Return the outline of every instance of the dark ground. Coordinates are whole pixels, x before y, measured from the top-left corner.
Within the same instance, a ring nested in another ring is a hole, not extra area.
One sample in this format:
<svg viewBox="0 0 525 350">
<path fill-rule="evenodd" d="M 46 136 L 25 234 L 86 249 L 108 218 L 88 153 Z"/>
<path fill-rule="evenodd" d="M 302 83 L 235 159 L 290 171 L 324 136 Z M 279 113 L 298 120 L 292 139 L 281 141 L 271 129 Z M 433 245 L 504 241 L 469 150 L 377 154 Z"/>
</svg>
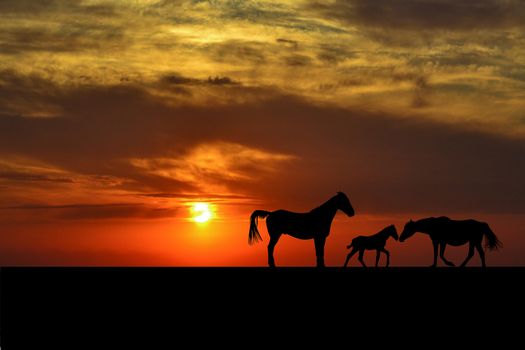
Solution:
<svg viewBox="0 0 525 350">
<path fill-rule="evenodd" d="M 327 333 L 346 342 L 349 329 L 354 336 L 362 329 L 381 327 L 403 333 L 408 329 L 442 327 L 462 334 L 462 330 L 474 326 L 478 333 L 493 332 L 495 328 L 515 324 L 514 318 L 523 319 L 525 292 L 525 268 L 436 268 L 414 268 L 353 268 L 336 268 L 279 268 L 272 270 L 265 268 L 1 268 L 1 340 L 3 349 L 11 349 L 10 345 L 16 344 L 23 348 L 27 341 L 37 340 L 41 347 L 54 347 L 73 337 L 79 344 L 99 348 L 100 343 L 118 345 L 121 341 L 154 342 L 178 344 L 188 340 L 200 348 L 210 344 L 219 347 L 240 340 L 243 335 L 266 338 L 278 331 L 284 337 L 294 336 L 293 329 L 300 329 L 306 338 Z M 340 328 L 347 330 L 343 333 L 337 332 Z"/>
</svg>

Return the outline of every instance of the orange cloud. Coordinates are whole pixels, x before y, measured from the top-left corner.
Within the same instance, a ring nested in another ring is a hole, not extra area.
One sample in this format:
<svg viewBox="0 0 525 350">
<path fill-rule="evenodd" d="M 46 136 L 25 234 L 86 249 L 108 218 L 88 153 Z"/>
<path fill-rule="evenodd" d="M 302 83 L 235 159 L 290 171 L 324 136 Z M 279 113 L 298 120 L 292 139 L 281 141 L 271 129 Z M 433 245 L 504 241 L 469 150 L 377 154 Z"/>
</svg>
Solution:
<svg viewBox="0 0 525 350">
<path fill-rule="evenodd" d="M 287 154 L 273 153 L 239 144 L 227 142 L 215 142 L 197 145 L 185 154 L 179 157 L 169 158 L 130 158 L 130 163 L 134 166 L 155 175 L 191 184 L 200 189 L 207 192 L 228 193 L 228 188 L 224 184 L 229 182 L 244 181 L 253 181 L 257 179 L 258 174 L 276 171 L 282 163 L 296 159 L 297 157 Z"/>
</svg>

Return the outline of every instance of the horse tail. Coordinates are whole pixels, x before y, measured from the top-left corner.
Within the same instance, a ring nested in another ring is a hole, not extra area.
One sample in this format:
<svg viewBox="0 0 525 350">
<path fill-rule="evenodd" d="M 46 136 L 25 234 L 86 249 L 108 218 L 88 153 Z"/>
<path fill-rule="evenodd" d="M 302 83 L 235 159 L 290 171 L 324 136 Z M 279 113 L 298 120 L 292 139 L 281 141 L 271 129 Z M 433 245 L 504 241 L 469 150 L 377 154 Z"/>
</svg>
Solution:
<svg viewBox="0 0 525 350">
<path fill-rule="evenodd" d="M 250 225 L 248 241 L 250 245 L 251 245 L 258 242 L 258 241 L 262 241 L 262 239 L 260 235 L 257 227 L 258 219 L 259 217 L 264 219 L 265 218 L 270 214 L 270 212 L 262 210 L 256 210 L 251 214 L 250 221 Z"/>
<path fill-rule="evenodd" d="M 483 231 L 485 238 L 485 248 L 487 248 L 490 250 L 496 250 L 502 247 L 502 244 L 495 234 L 490 228 L 488 224 L 484 223 L 484 233 Z"/>
<path fill-rule="evenodd" d="M 346 247 L 346 249 L 351 249 L 349 248 L 353 247 L 353 243 L 354 243 L 352 240 L 351 244 Z"/>
</svg>

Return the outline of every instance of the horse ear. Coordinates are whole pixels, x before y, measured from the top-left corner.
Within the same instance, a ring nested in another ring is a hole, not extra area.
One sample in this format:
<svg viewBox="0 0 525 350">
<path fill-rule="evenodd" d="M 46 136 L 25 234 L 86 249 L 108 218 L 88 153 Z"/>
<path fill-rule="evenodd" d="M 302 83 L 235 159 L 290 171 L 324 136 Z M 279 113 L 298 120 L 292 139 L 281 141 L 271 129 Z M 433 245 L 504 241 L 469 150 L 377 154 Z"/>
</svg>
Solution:
<svg viewBox="0 0 525 350">
<path fill-rule="evenodd" d="M 413 220 L 411 218 L 409 222 L 412 223 L 413 223 Z"/>
</svg>

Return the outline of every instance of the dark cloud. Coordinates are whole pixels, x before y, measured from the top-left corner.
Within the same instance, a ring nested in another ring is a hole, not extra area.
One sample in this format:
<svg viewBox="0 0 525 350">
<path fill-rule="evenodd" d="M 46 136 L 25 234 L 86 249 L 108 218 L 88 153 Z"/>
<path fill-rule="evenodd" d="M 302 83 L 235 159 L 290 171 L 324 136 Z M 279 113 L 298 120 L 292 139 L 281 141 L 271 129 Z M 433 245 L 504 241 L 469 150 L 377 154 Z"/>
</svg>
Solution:
<svg viewBox="0 0 525 350">
<path fill-rule="evenodd" d="M 278 38 L 277 37 L 276 42 L 284 45 L 291 48 L 297 49 L 298 47 L 298 41 L 289 39 L 282 38 Z"/>
<path fill-rule="evenodd" d="M 59 104 L 61 97 L 61 91 L 56 85 L 45 79 L 34 74 L 26 75 L 17 74 L 14 70 L 5 69 L 0 71 L 0 115 L 5 114 L 5 115 L 44 114 L 48 115 L 58 113 L 60 109 Z"/>
<path fill-rule="evenodd" d="M 21 181 L 42 182 L 46 182 L 69 183 L 73 183 L 74 181 L 73 179 L 65 177 L 54 176 L 38 174 L 20 172 L 12 171 L 4 171 L 0 169 L 0 179 L 12 181 Z"/>
<path fill-rule="evenodd" d="M 136 193 L 199 193 L 195 184 L 146 172 L 129 164 L 126 159 L 178 158 L 196 145 L 217 141 L 227 141 L 272 152 L 296 155 L 299 160 L 277 166 L 274 173 L 252 172 L 258 182 L 220 178 L 209 179 L 215 183 L 227 185 L 231 193 L 284 203 L 303 203 L 304 199 L 317 200 L 338 189 L 346 190 L 361 210 L 376 212 L 388 211 L 399 212 L 433 210 L 437 213 L 450 210 L 467 211 L 524 212 L 525 188 L 520 184 L 525 176 L 525 141 L 477 132 L 462 125 L 447 126 L 415 118 L 401 118 L 385 113 L 372 113 L 359 109 L 346 110 L 313 105 L 300 99 L 275 93 L 264 100 L 238 104 L 176 107 L 136 86 L 81 88 L 61 92 L 53 97 L 64 112 L 61 118 L 26 118 L 18 116 L 0 117 L 0 152 L 5 155 L 16 154 L 39 160 L 77 174 L 96 174 L 126 179 L 123 189 Z M 398 79 L 414 79 L 416 89 L 425 90 L 429 83 L 414 76 Z M 115 216 L 122 215 L 117 207 Z"/>
<path fill-rule="evenodd" d="M 169 85 L 236 85 L 240 83 L 226 76 L 218 76 L 218 75 L 214 77 L 210 76 L 206 79 L 201 79 L 185 77 L 181 75 L 177 74 L 170 74 L 172 75 L 167 75 L 160 78 L 160 82 Z"/>
<path fill-rule="evenodd" d="M 111 4 L 86 5 L 81 1 L 60 1 L 56 0 L 50 1 L 15 1 L 7 0 L 0 2 L 0 12 L 2 16 L 2 29 L 0 33 L 0 51 L 4 54 L 18 55 L 27 52 L 50 52 L 54 53 L 101 50 L 109 49 L 114 50 L 123 50 L 130 44 L 125 39 L 125 27 L 116 20 L 120 16 Z"/>
<path fill-rule="evenodd" d="M 319 51 L 316 57 L 322 62 L 330 64 L 336 64 L 347 59 L 351 59 L 356 57 L 356 52 L 350 51 L 347 46 L 342 45 L 330 44 L 332 45 L 327 44 L 323 44 L 319 46 Z"/>
<path fill-rule="evenodd" d="M 84 22 L 75 22 L 73 23 L 66 23 L 57 28 L 37 24 L 29 28 L 17 25 L 13 26 L 5 25 L 3 29 L 0 33 L 0 50 L 5 54 L 20 54 L 26 52 L 67 52 L 112 49 L 124 49 L 128 43 L 125 39 L 124 33 L 125 29 L 121 26 L 108 24 L 95 24 Z"/>
<path fill-rule="evenodd" d="M 173 74 L 171 75 L 165 76 L 161 78 L 161 82 L 168 84 L 182 85 L 189 84 L 198 84 L 202 82 L 202 81 L 198 79 L 185 77 L 178 74 Z"/>
<path fill-rule="evenodd" d="M 218 62 L 223 62 L 232 64 L 239 63 L 250 63 L 259 64 L 267 62 L 267 55 L 266 53 L 267 49 L 266 45 L 260 42 L 233 40 L 228 40 L 222 42 L 205 45 L 202 49 L 205 54 L 210 56 L 214 60 Z"/>
<path fill-rule="evenodd" d="M 228 21 L 243 21 L 271 26 L 272 27 L 278 27 L 307 32 L 334 32 L 339 33 L 345 31 L 337 27 L 329 25 L 320 21 L 302 16 L 297 16 L 297 12 L 292 9 L 282 4 L 275 3 L 275 4 L 251 1 L 228 1 L 224 3 L 212 3 L 212 6 L 216 6 L 221 12 L 221 19 Z"/>
<path fill-rule="evenodd" d="M 222 194 L 207 193 L 205 196 L 201 194 L 174 193 L 149 193 L 145 194 L 139 194 L 146 197 L 163 198 L 188 198 L 197 199 L 205 197 L 208 199 L 212 198 L 213 199 L 227 200 L 230 199 L 236 200 L 237 199 L 254 199 L 248 196 L 231 194 L 228 195 Z"/>
<path fill-rule="evenodd" d="M 43 16 L 41 15 L 55 12 L 60 13 L 65 13 L 91 14 L 99 16 L 111 16 L 115 15 L 115 7 L 110 4 L 106 4 L 88 5 L 84 4 L 82 0 L 41 0 L 37 1 L 27 0 L 2 0 L 0 3 L 0 13 L 9 15 L 12 14 L 28 16 Z"/>
<path fill-rule="evenodd" d="M 414 94 L 412 104 L 412 106 L 417 108 L 424 107 L 429 105 L 428 96 L 430 92 L 430 88 L 427 77 L 423 76 L 420 76 L 415 79 L 414 84 Z"/>
<path fill-rule="evenodd" d="M 405 29 L 436 29 L 457 30 L 494 29 L 518 27 L 524 27 L 525 9 L 525 2 L 518 0 L 491 0 L 480 2 L 448 0 L 379 0 L 375 1 L 359 0 L 336 0 L 335 3 L 313 3 L 310 7 L 323 13 L 329 18 L 336 18 L 352 26 L 365 26 L 382 28 Z"/>
<path fill-rule="evenodd" d="M 291 66 L 305 66 L 309 65 L 312 61 L 313 60 L 309 57 L 304 55 L 295 54 L 290 56 L 285 57 L 285 61 L 286 65 Z"/>
<path fill-rule="evenodd" d="M 96 266 L 106 267 L 111 266 L 172 266 L 177 263 L 177 259 L 173 256 L 159 255 L 158 252 L 152 253 L 140 250 L 126 249 L 124 250 L 122 246 L 117 247 L 99 247 L 90 249 L 81 247 L 73 247 L 57 243 L 60 248 L 51 249 L 42 247 L 30 247 L 26 244 L 25 246 L 15 248 L 2 246 L 0 249 L 0 265 L 5 266 Z M 55 238 L 52 233 L 47 235 Z"/>
<path fill-rule="evenodd" d="M 218 76 L 212 77 L 210 75 L 206 81 L 207 84 L 214 85 L 232 85 L 237 84 L 239 83 L 230 78 L 225 76 L 222 77 Z"/>
<path fill-rule="evenodd" d="M 45 214 L 37 214 L 40 215 L 47 215 L 52 218 L 75 220 L 86 219 L 84 220 L 99 219 L 133 218 L 152 219 L 176 216 L 177 208 L 163 208 L 151 207 L 141 203 L 110 203 L 108 204 L 79 204 L 57 205 L 52 205 L 30 204 L 11 207 L 5 207 L 0 209 L 5 210 L 24 210 L 46 212 Z"/>
</svg>

